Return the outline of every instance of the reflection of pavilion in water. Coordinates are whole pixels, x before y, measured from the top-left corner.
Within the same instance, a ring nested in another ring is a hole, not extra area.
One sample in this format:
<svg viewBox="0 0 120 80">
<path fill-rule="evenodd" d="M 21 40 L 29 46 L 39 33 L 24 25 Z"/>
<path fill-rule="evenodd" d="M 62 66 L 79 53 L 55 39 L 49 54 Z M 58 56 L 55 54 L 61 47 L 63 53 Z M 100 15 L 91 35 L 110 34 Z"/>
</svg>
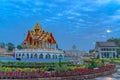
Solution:
<svg viewBox="0 0 120 80">
<path fill-rule="evenodd" d="M 35 26 L 33 31 L 28 30 L 28 33 L 26 38 L 23 42 L 23 47 L 25 47 L 25 49 L 19 50 L 15 50 L 15 58 L 20 58 L 20 59 L 24 58 L 31 59 L 55 59 L 60 58 L 58 57 L 64 58 L 64 52 L 62 50 L 58 50 L 57 48 L 57 44 L 55 39 L 52 33 L 45 32 L 44 29 L 43 31 L 41 27 L 37 22 L 36 26 Z"/>
</svg>

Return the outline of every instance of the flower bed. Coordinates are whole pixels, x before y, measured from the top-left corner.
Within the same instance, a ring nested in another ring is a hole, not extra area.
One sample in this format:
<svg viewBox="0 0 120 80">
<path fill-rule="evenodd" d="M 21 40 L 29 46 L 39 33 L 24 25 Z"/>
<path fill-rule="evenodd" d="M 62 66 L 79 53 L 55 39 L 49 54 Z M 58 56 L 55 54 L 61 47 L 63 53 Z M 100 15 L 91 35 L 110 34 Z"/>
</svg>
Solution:
<svg viewBox="0 0 120 80">
<path fill-rule="evenodd" d="M 32 68 L 39 68 L 50 67 L 53 66 L 51 67 L 55 66 L 57 66 L 55 65 L 59 63 L 55 62 L 40 62 L 42 63 L 38 62 L 6 62 L 0 61 L 0 63 L 2 66 L 3 67 L 13 67 L 18 68 L 16 67 L 23 68 L 29 68 L 27 67 Z M 73 63 L 71 62 L 62 62 L 60 63 L 64 65 L 65 64 L 68 66 L 73 66 Z"/>
<path fill-rule="evenodd" d="M 106 65 L 108 66 L 104 66 L 99 68 L 91 69 L 86 69 L 88 68 L 81 69 L 77 68 L 72 71 L 62 71 L 58 72 L 54 71 L 46 71 L 38 70 L 30 72 L 20 71 L 22 70 L 16 71 L 4 72 L 0 72 L 0 78 L 3 78 L 1 79 L 6 78 L 19 78 L 17 79 L 21 78 L 19 79 L 24 78 L 49 78 L 54 77 L 52 78 L 57 77 L 67 78 L 71 76 L 74 77 L 78 77 L 82 78 L 83 77 L 88 77 L 86 78 L 92 77 L 103 76 L 103 71 L 104 73 L 104 74 L 108 74 L 108 73 L 116 71 L 115 70 L 115 65 Z"/>
</svg>

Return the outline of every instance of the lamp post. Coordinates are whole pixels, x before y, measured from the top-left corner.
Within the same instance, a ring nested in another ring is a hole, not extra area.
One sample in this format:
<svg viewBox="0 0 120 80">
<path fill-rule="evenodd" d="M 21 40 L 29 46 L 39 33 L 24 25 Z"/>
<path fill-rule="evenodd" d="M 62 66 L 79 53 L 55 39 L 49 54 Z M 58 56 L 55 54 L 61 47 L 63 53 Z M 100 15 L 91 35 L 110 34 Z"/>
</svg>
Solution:
<svg viewBox="0 0 120 80">
<path fill-rule="evenodd" d="M 61 67 L 62 66 L 61 63 L 61 54 L 59 57 L 59 66 Z"/>
<path fill-rule="evenodd" d="M 2 69 L 2 63 L 0 61 L 0 72 Z"/>
</svg>

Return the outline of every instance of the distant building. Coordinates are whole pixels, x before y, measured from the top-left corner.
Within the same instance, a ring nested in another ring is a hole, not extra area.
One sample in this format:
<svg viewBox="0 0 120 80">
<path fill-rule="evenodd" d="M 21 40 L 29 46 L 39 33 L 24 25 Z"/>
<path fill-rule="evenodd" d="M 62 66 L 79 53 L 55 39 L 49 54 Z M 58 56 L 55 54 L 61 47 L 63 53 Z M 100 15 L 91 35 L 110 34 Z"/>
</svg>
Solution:
<svg viewBox="0 0 120 80">
<path fill-rule="evenodd" d="M 6 53 L 6 49 L 4 48 L 0 48 L 0 54 L 5 54 Z"/>
<path fill-rule="evenodd" d="M 119 48 L 117 44 L 113 42 L 96 42 L 95 51 L 96 54 L 95 55 L 96 58 L 117 58 L 118 56 L 117 49 Z"/>
<path fill-rule="evenodd" d="M 81 55 L 85 54 L 85 51 L 78 50 L 76 46 L 77 45 L 73 45 L 71 50 L 66 50 L 65 53 L 68 54 L 79 57 L 81 57 Z"/>
</svg>

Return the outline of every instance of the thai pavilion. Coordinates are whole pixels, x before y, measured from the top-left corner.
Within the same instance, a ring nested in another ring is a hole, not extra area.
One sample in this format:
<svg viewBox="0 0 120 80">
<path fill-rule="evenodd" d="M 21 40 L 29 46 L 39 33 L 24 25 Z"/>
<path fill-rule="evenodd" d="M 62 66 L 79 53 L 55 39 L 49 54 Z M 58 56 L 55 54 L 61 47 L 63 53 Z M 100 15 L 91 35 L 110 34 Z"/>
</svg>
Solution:
<svg viewBox="0 0 120 80">
<path fill-rule="evenodd" d="M 25 59 L 23 58 L 30 59 L 51 59 L 64 58 L 64 52 L 62 50 L 58 50 L 57 45 L 57 43 L 52 33 L 45 32 L 37 22 L 36 25 L 32 31 L 28 30 L 27 36 L 26 37 L 22 44 L 25 49 L 20 50 L 16 49 L 15 52 L 15 58 L 16 58 Z"/>
</svg>

